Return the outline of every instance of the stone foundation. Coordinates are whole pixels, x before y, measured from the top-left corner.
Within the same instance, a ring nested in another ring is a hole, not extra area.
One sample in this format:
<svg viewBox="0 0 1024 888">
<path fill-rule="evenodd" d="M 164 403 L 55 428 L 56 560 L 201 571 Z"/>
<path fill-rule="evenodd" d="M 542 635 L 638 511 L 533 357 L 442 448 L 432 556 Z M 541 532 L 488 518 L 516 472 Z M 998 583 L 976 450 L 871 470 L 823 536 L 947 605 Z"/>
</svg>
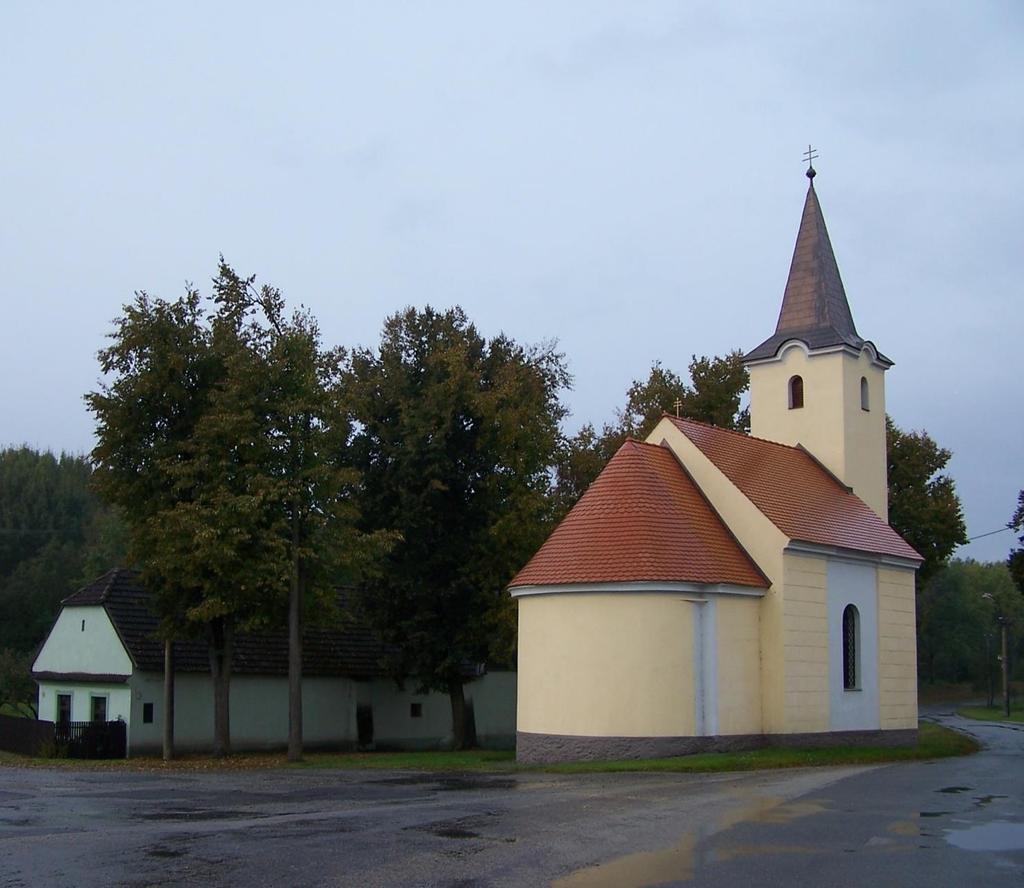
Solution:
<svg viewBox="0 0 1024 888">
<path fill-rule="evenodd" d="M 874 730 L 809 733 L 729 735 L 705 737 L 602 737 L 545 734 L 517 732 L 516 757 L 518 762 L 526 764 L 540 764 L 561 762 L 660 758 L 708 752 L 735 752 L 767 747 L 798 747 L 803 748 L 849 746 L 911 746 L 917 743 L 918 733 L 916 729 Z"/>
</svg>

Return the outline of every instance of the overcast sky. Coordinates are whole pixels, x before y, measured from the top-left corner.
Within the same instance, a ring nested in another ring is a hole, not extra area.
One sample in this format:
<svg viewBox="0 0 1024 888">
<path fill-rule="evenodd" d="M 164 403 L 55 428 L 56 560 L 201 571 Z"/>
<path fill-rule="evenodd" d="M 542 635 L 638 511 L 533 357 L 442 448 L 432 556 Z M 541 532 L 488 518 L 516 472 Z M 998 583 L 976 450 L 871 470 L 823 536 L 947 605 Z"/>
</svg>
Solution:
<svg viewBox="0 0 1024 888">
<path fill-rule="evenodd" d="M 816 185 L 859 332 L 897 362 L 887 375 L 888 410 L 903 429 L 924 429 L 955 454 L 951 464 L 972 536 L 1003 527 L 1024 484 L 1020 346 L 1024 162 L 1024 6 L 1019 2 L 740 3 L 628 2 L 434 3 L 56 3 L 6 3 L 0 15 L 0 185 L 0 318 L 0 444 L 85 452 L 92 447 L 92 423 L 81 396 L 98 383 L 97 350 L 135 289 L 175 299 L 189 280 L 207 289 L 219 256 L 313 309 L 330 344 L 375 345 L 385 317 L 406 305 L 462 306 L 486 336 L 504 332 L 525 343 L 557 339 L 575 378 L 568 429 L 612 419 L 632 379 L 644 377 L 654 359 L 684 373 L 691 355 L 750 349 L 773 332 L 806 188 L 801 155 L 810 141 L 820 153 Z M 1014 540 L 1004 532 L 960 550 L 978 559 L 1002 559 Z"/>
</svg>

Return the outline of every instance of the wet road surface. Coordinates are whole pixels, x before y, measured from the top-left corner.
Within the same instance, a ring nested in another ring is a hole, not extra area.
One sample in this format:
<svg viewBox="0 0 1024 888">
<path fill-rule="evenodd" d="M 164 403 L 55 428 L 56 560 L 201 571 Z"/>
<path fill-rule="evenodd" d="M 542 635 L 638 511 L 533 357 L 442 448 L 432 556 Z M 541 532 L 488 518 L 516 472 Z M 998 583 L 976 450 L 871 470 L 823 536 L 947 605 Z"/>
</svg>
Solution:
<svg viewBox="0 0 1024 888">
<path fill-rule="evenodd" d="M 522 886 L 739 885 L 833 886 L 1023 884 L 1024 874 L 1024 727 L 988 725 L 936 714 L 937 719 L 966 726 L 988 745 L 985 751 L 969 758 L 865 768 L 816 769 L 729 775 L 429 775 L 399 772 L 339 772 L 305 771 L 158 774 L 0 769 L 0 886 L 180 885 Z"/>
</svg>

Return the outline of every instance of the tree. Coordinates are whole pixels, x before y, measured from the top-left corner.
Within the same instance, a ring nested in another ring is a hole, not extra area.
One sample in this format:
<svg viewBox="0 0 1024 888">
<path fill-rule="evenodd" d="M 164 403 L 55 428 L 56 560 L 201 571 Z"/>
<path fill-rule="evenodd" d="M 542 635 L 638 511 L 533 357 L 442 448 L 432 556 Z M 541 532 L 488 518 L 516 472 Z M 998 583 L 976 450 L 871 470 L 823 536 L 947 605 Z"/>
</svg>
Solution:
<svg viewBox="0 0 1024 888">
<path fill-rule="evenodd" d="M 215 755 L 230 752 L 230 685 L 235 632 L 278 624 L 289 623 L 289 755 L 301 758 L 301 646 L 304 608 L 309 597 L 333 612 L 335 583 L 350 578 L 379 541 L 356 533 L 353 493 L 358 477 L 348 461 L 349 424 L 341 402 L 342 351 L 322 349 L 316 321 L 306 311 L 288 315 L 279 290 L 239 276 L 222 258 L 209 301 L 192 288 L 173 304 L 140 294 L 118 322 L 113 345 L 101 353 L 101 366 L 114 380 L 86 398 L 98 421 L 98 485 L 106 497 L 125 511 L 132 549 L 142 567 L 144 583 L 154 592 L 165 638 L 205 633 L 214 691 Z M 171 710 L 173 677 L 168 646 L 165 698 Z"/>
<path fill-rule="evenodd" d="M 1012 550 L 1008 558 L 1007 564 L 1013 579 L 1021 593 L 1024 594 L 1024 532 L 1018 539 L 1020 546 Z M 1017 507 L 1007 527 L 1018 532 L 1024 531 L 1024 490 L 1020 490 Z"/>
<path fill-rule="evenodd" d="M 941 447 L 925 432 L 903 432 L 887 416 L 886 421 L 889 524 L 925 558 L 916 575 L 919 592 L 957 548 L 967 541 L 961 507 L 953 479 L 942 471 L 951 457 L 950 451 Z"/>
<path fill-rule="evenodd" d="M 364 611 L 393 649 L 389 665 L 395 678 L 412 677 L 420 688 L 447 692 L 451 702 L 454 742 L 459 748 L 472 738 L 467 730 L 464 686 L 468 665 L 512 657 L 515 624 L 513 606 L 503 589 L 544 538 L 551 520 L 550 474 L 565 410 L 557 395 L 569 381 L 562 356 L 550 345 L 524 348 L 502 334 L 486 342 L 459 307 L 441 313 L 429 307 L 420 312 L 410 307 L 386 320 L 379 350 L 355 350 L 349 364 L 352 417 L 357 428 L 352 445 L 363 476 L 361 500 L 364 530 L 394 530 L 400 535 L 377 577 L 363 586 L 359 597 Z"/>
<path fill-rule="evenodd" d="M 193 288 L 173 303 L 151 298 L 141 291 L 116 322 L 111 345 L 99 352 L 101 370 L 110 380 L 85 398 L 96 419 L 95 484 L 102 498 L 120 508 L 128 525 L 131 559 L 140 565 L 144 584 L 152 591 L 167 645 L 174 637 L 206 629 L 215 694 L 215 751 L 226 755 L 231 741 L 225 703 L 230 671 L 222 669 L 225 659 L 230 663 L 233 612 L 221 604 L 202 561 L 192 555 L 213 548 L 215 529 L 202 526 L 206 503 L 199 475 L 204 469 L 202 454 L 196 452 L 194 435 L 213 398 L 215 387 L 225 376 L 225 355 L 215 352 L 198 291 Z M 174 673 L 168 669 L 165 675 L 165 702 L 169 704 Z"/>
<path fill-rule="evenodd" d="M 354 581 L 386 551 L 392 535 L 385 530 L 364 534 L 355 527 L 358 514 L 355 495 L 360 476 L 350 460 L 351 425 L 345 409 L 345 377 L 342 366 L 347 354 L 341 349 L 323 349 L 316 320 L 307 312 L 286 313 L 280 291 L 264 286 L 255 297 L 267 325 L 255 338 L 266 381 L 265 438 L 270 444 L 269 461 L 265 468 L 270 478 L 279 479 L 276 510 L 284 521 L 278 533 L 286 548 L 288 569 L 289 688 L 289 761 L 302 758 L 302 638 L 305 612 L 312 604 L 320 614 L 333 613 L 337 583 Z M 244 286 L 252 291 L 251 279 Z"/>
<path fill-rule="evenodd" d="M 657 361 L 652 366 L 647 379 L 634 381 L 627 391 L 625 408 L 617 412 L 615 425 L 604 424 L 600 435 L 592 424 L 587 424 L 563 445 L 558 464 L 558 496 L 563 513 L 570 508 L 597 476 L 627 437 L 641 438 L 647 435 L 666 412 L 674 412 L 678 401 L 680 415 L 726 428 L 749 431 L 749 410 L 740 408 L 742 396 L 749 386 L 749 374 L 742 362 L 742 352 L 734 351 L 722 357 L 693 356 L 689 365 L 690 385 L 686 384 L 680 376 Z"/>
<path fill-rule="evenodd" d="M 11 711 L 35 718 L 35 698 L 36 688 L 30 672 L 31 666 L 29 656 L 4 647 L 0 652 L 0 712 L 6 707 Z"/>
<path fill-rule="evenodd" d="M 918 644 L 920 675 L 928 683 L 969 681 L 987 685 L 990 700 L 994 693 L 1002 625 L 1017 626 L 1024 620 L 1024 602 L 1016 590 L 1005 564 L 954 559 L 937 570 L 920 592 Z"/>
<path fill-rule="evenodd" d="M 64 454 L 58 456 L 24 447 L 0 450 L 0 648 L 8 647 L 24 653 L 34 650 L 43 639 L 56 616 L 62 600 L 97 575 L 123 561 L 124 551 L 117 538 L 118 515 L 101 504 L 90 486 L 92 467 L 84 457 Z"/>
</svg>

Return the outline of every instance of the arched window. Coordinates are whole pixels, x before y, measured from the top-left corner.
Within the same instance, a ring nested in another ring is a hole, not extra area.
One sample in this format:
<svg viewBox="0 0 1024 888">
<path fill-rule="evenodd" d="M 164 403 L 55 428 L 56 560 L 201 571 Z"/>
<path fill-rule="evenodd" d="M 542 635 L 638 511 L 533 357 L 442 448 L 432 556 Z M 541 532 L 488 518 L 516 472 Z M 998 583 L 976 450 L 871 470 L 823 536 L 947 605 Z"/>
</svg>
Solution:
<svg viewBox="0 0 1024 888">
<path fill-rule="evenodd" d="M 804 407 L 804 390 L 802 377 L 798 375 L 791 377 L 789 384 L 789 409 L 797 409 Z"/>
<path fill-rule="evenodd" d="M 863 411 L 870 411 L 869 394 L 869 385 L 866 377 L 862 377 L 860 383 L 861 407 Z"/>
<path fill-rule="evenodd" d="M 859 615 L 856 607 L 851 604 L 844 609 L 842 620 L 843 665 L 843 678 L 844 690 L 855 690 L 859 688 L 860 673 L 859 628 Z"/>
</svg>

